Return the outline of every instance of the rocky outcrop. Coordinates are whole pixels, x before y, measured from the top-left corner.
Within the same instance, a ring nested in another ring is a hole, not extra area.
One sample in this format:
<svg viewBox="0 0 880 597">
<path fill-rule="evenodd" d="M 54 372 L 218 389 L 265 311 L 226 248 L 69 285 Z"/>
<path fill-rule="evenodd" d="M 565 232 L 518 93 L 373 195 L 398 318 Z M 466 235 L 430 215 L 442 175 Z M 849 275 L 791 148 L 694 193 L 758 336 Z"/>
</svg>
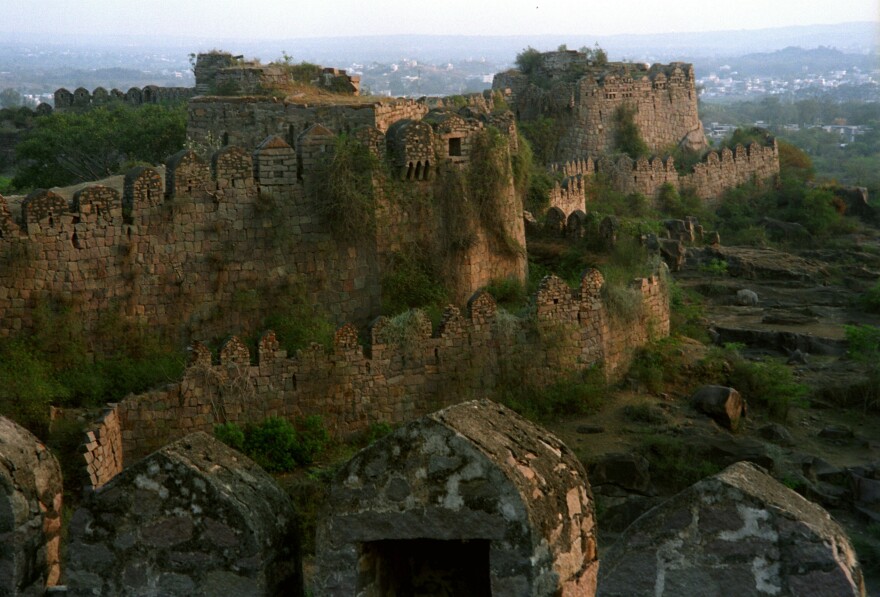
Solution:
<svg viewBox="0 0 880 597">
<path fill-rule="evenodd" d="M 60 574 L 59 552 L 61 524 L 61 510 L 63 490 L 60 466 L 49 450 L 30 432 L 5 417 L 0 417 L 0 595 L 42 595 L 46 587 L 57 584 Z"/>
<path fill-rule="evenodd" d="M 208 595 L 227 597 L 234 595 L 300 595 L 301 575 L 293 507 L 288 495 L 258 465 L 204 433 L 195 433 L 169 445 L 133 465 L 88 497 L 75 513 L 70 525 L 69 563 L 66 571 L 69 592 L 75 595 Z"/>
<path fill-rule="evenodd" d="M 594 507 L 587 477 L 576 456 L 555 437 L 502 406 L 484 400 L 464 403 L 438 411 L 402 428 L 356 455 L 338 472 L 332 484 L 325 517 L 319 525 L 317 540 L 318 573 L 314 594 L 323 596 L 436 594 L 566 596 L 594 595 L 597 567 Z"/>
<path fill-rule="evenodd" d="M 599 596 L 653 597 L 686 595 L 717 596 L 726 595 L 825 596 L 866 595 L 863 577 L 852 546 L 841 528 L 826 511 L 780 484 L 755 465 L 740 462 L 712 477 L 702 480 L 641 517 L 628 528 L 603 558 L 598 589 Z"/>
</svg>

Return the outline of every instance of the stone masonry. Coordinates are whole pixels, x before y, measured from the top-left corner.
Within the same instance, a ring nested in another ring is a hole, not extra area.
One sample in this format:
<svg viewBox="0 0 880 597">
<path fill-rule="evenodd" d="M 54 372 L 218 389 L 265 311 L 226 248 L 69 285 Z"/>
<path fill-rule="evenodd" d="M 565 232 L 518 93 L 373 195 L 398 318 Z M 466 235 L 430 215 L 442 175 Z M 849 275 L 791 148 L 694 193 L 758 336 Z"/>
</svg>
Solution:
<svg viewBox="0 0 880 597">
<path fill-rule="evenodd" d="M 293 505 L 289 497 L 268 474 L 250 460 L 206 434 L 193 434 L 169 445 L 121 473 L 101 489 L 89 494 L 71 518 L 69 556 L 65 571 L 68 593 L 75 596 L 96 595 L 230 596 L 235 595 L 301 595 L 301 571 Z"/>
<path fill-rule="evenodd" d="M 485 400 L 466 402 L 434 413 L 402 428 L 359 453 L 336 474 L 318 533 L 316 594 L 329 596 L 444 594 L 484 596 L 593 596 L 598 568 L 595 533 L 595 515 L 589 483 L 577 457 L 556 438 L 502 406 Z"/>
<path fill-rule="evenodd" d="M 557 277 L 545 278 L 535 298 L 535 315 L 522 320 L 498 309 L 490 295 L 481 292 L 470 301 L 468 314 L 448 306 L 437 335 L 432 336 L 430 322 L 418 310 L 402 334 L 384 317 L 373 323 L 367 349 L 360 345 L 356 328 L 348 324 L 338 330 L 332 352 L 316 345 L 288 356 L 271 333 L 264 335 L 254 356 L 238 338 L 232 338 L 220 352 L 219 363 L 202 343 L 193 345 L 191 363 L 180 382 L 111 404 L 89 434 L 88 469 L 92 486 L 101 486 L 121 471 L 123 462 L 133 462 L 151 451 L 194 431 L 211 432 L 216 423 L 233 422 L 242 425 L 276 415 L 292 420 L 309 415 L 320 415 L 334 437 L 345 437 L 364 430 L 373 422 L 403 423 L 468 398 L 490 396 L 498 383 L 539 387 L 570 376 L 573 372 L 601 364 L 610 378 L 625 370 L 634 349 L 669 333 L 668 296 L 660 276 L 634 281 L 633 291 L 643 297 L 638 319 L 621 322 L 608 314 L 601 300 L 602 275 L 594 269 L 585 273 L 580 288 L 573 291 Z"/>
<path fill-rule="evenodd" d="M 713 477 L 704 479 L 637 519 L 603 557 L 600 573 L 598 596 L 610 597 L 702 595 L 707 597 L 730 595 L 757 595 L 829 597 L 865 596 L 865 585 L 855 552 L 843 530 L 825 510 L 782 485 L 757 466 L 747 462 L 738 462 Z"/>
</svg>

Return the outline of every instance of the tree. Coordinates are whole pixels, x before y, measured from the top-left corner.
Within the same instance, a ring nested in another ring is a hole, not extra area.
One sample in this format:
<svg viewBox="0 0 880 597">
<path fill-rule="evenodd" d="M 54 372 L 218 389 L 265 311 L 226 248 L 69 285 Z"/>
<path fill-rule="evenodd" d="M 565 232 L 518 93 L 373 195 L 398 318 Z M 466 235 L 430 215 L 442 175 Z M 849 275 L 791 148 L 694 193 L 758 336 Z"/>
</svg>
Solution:
<svg viewBox="0 0 880 597">
<path fill-rule="evenodd" d="M 119 172 L 134 162 L 160 163 L 183 147 L 185 139 L 186 115 L 185 106 L 148 105 L 133 107 L 121 104 L 82 112 L 57 112 L 37 119 L 35 126 L 16 147 L 16 155 L 20 165 L 12 184 L 19 189 L 58 186 L 99 179 Z"/>
<path fill-rule="evenodd" d="M 7 88 L 0 91 L 0 108 L 12 108 L 21 106 L 23 102 L 23 96 L 16 90 L 11 88 Z"/>
<path fill-rule="evenodd" d="M 529 45 L 528 47 L 521 52 L 516 57 L 515 62 L 519 70 L 524 74 L 528 75 L 533 73 L 541 64 L 542 59 L 539 51 Z"/>
<path fill-rule="evenodd" d="M 636 107 L 622 105 L 614 112 L 614 120 L 616 125 L 615 136 L 615 144 L 618 150 L 629 155 L 634 160 L 648 155 L 650 151 L 647 145 L 641 136 L 640 131 L 635 122 Z"/>
</svg>

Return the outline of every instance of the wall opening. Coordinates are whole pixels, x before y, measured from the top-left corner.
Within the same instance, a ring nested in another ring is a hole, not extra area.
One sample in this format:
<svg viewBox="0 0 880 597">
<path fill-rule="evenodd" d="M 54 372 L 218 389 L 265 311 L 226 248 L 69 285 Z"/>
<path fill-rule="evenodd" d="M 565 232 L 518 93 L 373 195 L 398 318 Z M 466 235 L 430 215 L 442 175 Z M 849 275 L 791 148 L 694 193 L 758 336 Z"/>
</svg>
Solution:
<svg viewBox="0 0 880 597">
<path fill-rule="evenodd" d="M 421 180 L 422 176 L 422 165 L 421 161 L 420 161 L 416 163 L 415 174 L 415 179 L 417 180 Z"/>
<path fill-rule="evenodd" d="M 450 157 L 460 157 L 462 154 L 462 139 L 459 137 L 448 138 L 448 151 Z"/>
<path fill-rule="evenodd" d="M 490 597 L 492 593 L 489 572 L 489 540 L 452 540 L 413 539 L 409 540 L 381 540 L 361 544 L 360 572 L 358 589 L 366 594 L 385 595 L 467 595 L 473 597 Z"/>
<path fill-rule="evenodd" d="M 228 132 L 224 132 L 222 136 L 222 146 L 224 146 L 224 147 L 229 145 L 229 136 Z"/>
</svg>

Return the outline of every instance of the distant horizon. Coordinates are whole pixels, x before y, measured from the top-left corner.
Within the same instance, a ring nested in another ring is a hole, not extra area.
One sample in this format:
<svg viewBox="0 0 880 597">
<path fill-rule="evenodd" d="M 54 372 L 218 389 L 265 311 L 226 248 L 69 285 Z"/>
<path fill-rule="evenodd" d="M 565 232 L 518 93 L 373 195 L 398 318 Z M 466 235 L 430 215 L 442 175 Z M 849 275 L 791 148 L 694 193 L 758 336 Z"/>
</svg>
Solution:
<svg viewBox="0 0 880 597">
<path fill-rule="evenodd" d="M 753 31 L 786 27 L 808 27 L 854 23 L 876 23 L 880 31 L 880 7 L 876 0 L 845 0 L 830 8 L 825 0 L 740 0 L 736 3 L 707 3 L 703 0 L 678 0 L 672 3 L 645 3 L 638 0 L 618 0 L 596 6 L 559 0 L 450 0 L 437 4 L 407 6 L 387 0 L 332 0 L 322 3 L 291 3 L 287 0 L 253 0 L 247 4 L 236 0 L 189 0 L 172 5 L 164 0 L 42 0 L 37 8 L 29 3 L 14 3 L 4 8 L 4 32 L 15 35 L 40 36 L 147 36 L 153 39 L 186 38 L 262 41 L 302 39 L 438 35 L 500 37 L 543 36 L 618 36 Z"/>
<path fill-rule="evenodd" d="M 743 33 L 755 33 L 783 29 L 812 29 L 830 27 L 876 25 L 875 42 L 880 47 L 880 20 L 857 20 L 830 23 L 818 23 L 742 28 L 647 32 L 623 32 L 608 34 L 589 32 L 567 33 L 563 32 L 551 33 L 482 34 L 470 33 L 371 33 L 324 35 L 306 35 L 273 38 L 267 37 L 187 35 L 162 36 L 165 41 L 178 43 L 183 42 L 233 41 L 268 43 L 301 40 L 363 39 L 412 38 L 436 38 L 503 39 L 534 38 L 594 37 L 601 39 L 636 37 L 659 37 L 671 35 L 701 35 Z M 124 37 L 142 38 L 153 40 L 157 46 L 161 45 L 156 36 L 148 33 L 127 33 L 103 31 L 80 35 L 79 39 L 66 38 L 57 40 L 58 44 L 75 44 L 85 37 L 93 39 L 110 39 Z M 0 28 L 0 35 L 7 37 L 55 37 L 58 32 L 7 30 Z"/>
</svg>

